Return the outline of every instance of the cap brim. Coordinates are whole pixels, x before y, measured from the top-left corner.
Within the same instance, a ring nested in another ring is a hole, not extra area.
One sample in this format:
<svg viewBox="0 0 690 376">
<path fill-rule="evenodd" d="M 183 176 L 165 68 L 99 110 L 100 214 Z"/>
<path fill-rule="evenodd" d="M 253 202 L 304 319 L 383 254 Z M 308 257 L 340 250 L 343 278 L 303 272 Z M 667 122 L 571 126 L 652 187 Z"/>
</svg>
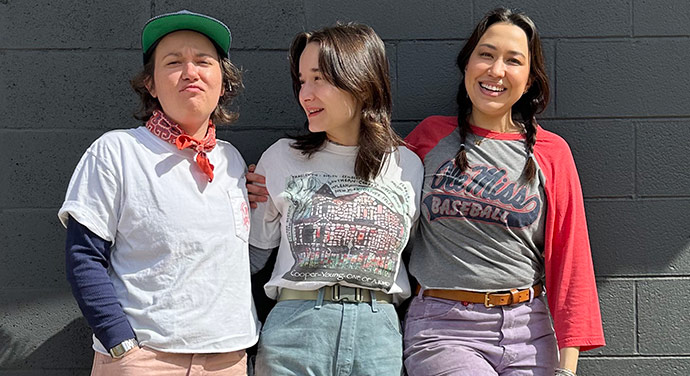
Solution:
<svg viewBox="0 0 690 376">
<path fill-rule="evenodd" d="M 198 32 L 206 36 L 217 46 L 224 57 L 228 57 L 228 53 L 231 41 L 231 34 L 227 26 L 220 21 L 208 16 L 189 12 L 165 14 L 154 18 L 147 22 L 142 31 L 142 49 L 145 61 L 158 40 L 172 32 L 182 30 L 190 30 Z"/>
</svg>

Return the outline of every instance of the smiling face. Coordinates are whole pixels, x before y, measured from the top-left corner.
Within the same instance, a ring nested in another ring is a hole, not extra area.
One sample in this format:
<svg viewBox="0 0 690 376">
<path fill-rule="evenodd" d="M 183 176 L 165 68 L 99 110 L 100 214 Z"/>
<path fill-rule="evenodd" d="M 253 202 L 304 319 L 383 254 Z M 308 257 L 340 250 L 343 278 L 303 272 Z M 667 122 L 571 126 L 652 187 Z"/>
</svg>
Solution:
<svg viewBox="0 0 690 376">
<path fill-rule="evenodd" d="M 499 118 L 507 125 L 511 118 L 511 109 L 528 88 L 530 71 L 529 51 L 527 35 L 521 28 L 515 25 L 506 23 L 496 23 L 489 27 L 479 41 L 472 53 L 465 68 L 465 77 L 464 82 L 467 93 L 472 103 L 471 122 L 478 126 L 484 123 L 493 123 Z"/>
<path fill-rule="evenodd" d="M 183 128 L 187 132 L 192 134 L 199 125 L 206 124 L 224 92 L 221 69 L 217 51 L 211 41 L 200 33 L 185 30 L 171 33 L 161 39 L 154 52 L 155 65 L 154 69 L 153 82 L 147 86 L 151 95 L 158 99 L 164 113 Z"/>
<path fill-rule="evenodd" d="M 299 91 L 299 101 L 308 118 L 310 132 L 326 132 L 328 139 L 337 143 L 345 145 L 357 145 L 359 138 L 359 129 L 361 125 L 361 107 L 351 94 L 335 86 L 326 80 L 319 67 L 319 59 L 320 47 L 315 41 L 306 45 L 299 59 L 299 74 L 301 87 Z"/>
</svg>

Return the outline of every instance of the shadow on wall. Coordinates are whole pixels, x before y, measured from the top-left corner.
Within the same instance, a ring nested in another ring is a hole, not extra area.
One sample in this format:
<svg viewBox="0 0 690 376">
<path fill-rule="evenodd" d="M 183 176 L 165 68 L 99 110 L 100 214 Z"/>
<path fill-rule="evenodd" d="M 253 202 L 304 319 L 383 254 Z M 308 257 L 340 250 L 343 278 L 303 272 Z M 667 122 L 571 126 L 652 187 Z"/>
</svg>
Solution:
<svg viewBox="0 0 690 376">
<path fill-rule="evenodd" d="M 0 327 L 0 372 L 4 369 L 19 369 L 23 370 L 42 369 L 67 369 L 74 370 L 73 375 L 83 374 L 89 374 L 93 355 L 91 336 L 91 330 L 83 317 L 74 320 L 62 329 L 32 349 L 30 344 L 15 337 L 5 328 Z"/>
</svg>

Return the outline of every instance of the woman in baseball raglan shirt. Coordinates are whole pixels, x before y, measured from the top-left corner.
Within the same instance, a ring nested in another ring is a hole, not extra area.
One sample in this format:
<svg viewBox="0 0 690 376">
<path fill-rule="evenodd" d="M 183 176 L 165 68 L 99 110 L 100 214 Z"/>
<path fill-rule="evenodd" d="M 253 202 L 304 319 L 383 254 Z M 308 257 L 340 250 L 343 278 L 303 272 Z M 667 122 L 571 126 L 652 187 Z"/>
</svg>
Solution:
<svg viewBox="0 0 690 376">
<path fill-rule="evenodd" d="M 500 8 L 490 12 L 481 20 L 456 58 L 463 77 L 457 96 L 458 117 L 432 116 L 421 122 L 405 140 L 423 161 L 425 173 L 418 235 L 414 244 L 409 267 L 421 288 L 411 303 L 405 321 L 405 365 L 409 376 L 452 375 L 575 375 L 579 352 L 605 345 L 592 264 L 580 183 L 571 153 L 565 141 L 537 125 L 535 114 L 543 111 L 548 101 L 549 91 L 539 36 L 533 22 L 523 14 Z M 545 289 L 548 300 L 548 309 L 543 294 Z"/>
<path fill-rule="evenodd" d="M 71 179 L 59 217 L 67 228 L 66 273 L 76 299 L 94 334 L 94 358 L 92 375 L 138 376 L 143 375 L 247 375 L 245 350 L 258 340 L 258 325 L 250 290 L 250 272 L 248 250 L 249 221 L 244 176 L 245 164 L 240 154 L 230 143 L 215 139 L 215 124 L 232 122 L 237 116 L 222 107 L 236 96 L 241 85 L 239 73 L 229 60 L 230 30 L 221 22 L 205 15 L 182 11 L 149 19 L 142 32 L 144 69 L 131 83 L 143 102 L 139 117 L 145 124 L 137 128 L 111 131 L 96 140 L 84 154 Z"/>
<path fill-rule="evenodd" d="M 263 174 L 270 197 L 252 212 L 251 244 L 253 269 L 259 270 L 272 248 L 279 247 L 271 279 L 264 287 L 268 296 L 277 300 L 262 329 L 256 362 L 256 375 L 400 375 L 402 368 L 402 335 L 394 304 L 412 294 L 401 256 L 417 214 L 423 167 L 418 157 L 404 146 L 391 127 L 391 97 L 388 66 L 384 44 L 370 27 L 348 23 L 297 35 L 289 51 L 294 93 L 307 117 L 309 134 L 291 139 L 281 139 L 265 151 L 257 166 L 257 173 Z"/>
</svg>

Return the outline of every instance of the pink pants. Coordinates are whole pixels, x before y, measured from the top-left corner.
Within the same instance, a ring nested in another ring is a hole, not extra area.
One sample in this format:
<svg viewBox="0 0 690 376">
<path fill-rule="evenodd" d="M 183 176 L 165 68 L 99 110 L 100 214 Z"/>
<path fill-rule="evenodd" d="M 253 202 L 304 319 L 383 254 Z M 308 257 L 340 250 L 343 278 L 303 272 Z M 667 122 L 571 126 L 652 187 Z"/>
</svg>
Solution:
<svg viewBox="0 0 690 376">
<path fill-rule="evenodd" d="M 93 376 L 199 376 L 246 376 L 246 354 L 244 350 L 227 353 L 201 354 L 167 353 L 143 347 L 133 350 L 124 357 L 119 359 L 112 359 L 110 356 L 95 352 L 91 376 Z"/>
</svg>

